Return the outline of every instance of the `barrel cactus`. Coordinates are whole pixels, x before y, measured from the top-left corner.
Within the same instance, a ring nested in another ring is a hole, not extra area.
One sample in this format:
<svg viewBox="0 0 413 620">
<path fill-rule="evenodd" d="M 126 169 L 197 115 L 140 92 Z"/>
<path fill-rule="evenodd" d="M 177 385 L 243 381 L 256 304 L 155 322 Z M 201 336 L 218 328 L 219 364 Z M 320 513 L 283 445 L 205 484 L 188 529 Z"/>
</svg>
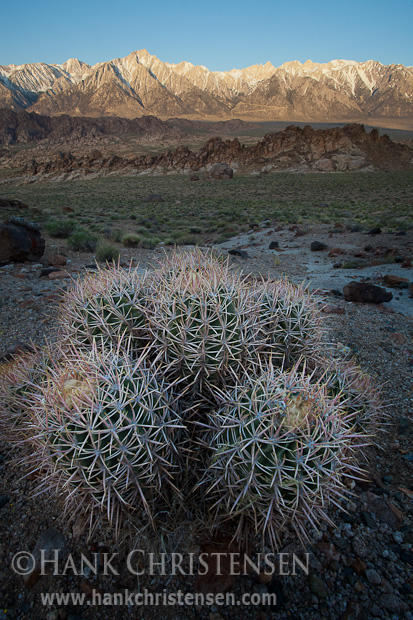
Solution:
<svg viewBox="0 0 413 620">
<path fill-rule="evenodd" d="M 223 406 L 210 416 L 210 423 L 214 431 L 209 440 L 210 462 L 204 473 L 203 483 L 215 501 L 217 518 L 244 517 L 259 533 L 266 533 L 275 546 L 287 524 L 292 526 L 300 538 L 305 538 L 309 525 L 316 527 L 323 520 L 330 521 L 325 508 L 331 503 L 336 504 L 342 495 L 345 477 L 356 477 L 361 474 L 352 463 L 353 451 L 366 443 L 363 436 L 353 434 L 354 414 L 341 410 L 339 399 L 328 397 L 326 385 L 296 367 L 291 372 L 268 372 L 223 396 Z"/>
<path fill-rule="evenodd" d="M 320 312 L 314 299 L 304 287 L 299 285 L 294 285 L 285 280 L 267 280 L 255 285 L 253 290 L 258 307 L 261 333 L 265 346 L 262 350 L 265 356 L 271 355 L 272 363 L 284 368 L 292 368 L 299 358 L 315 358 L 319 353 L 320 344 L 324 332 Z"/>
<path fill-rule="evenodd" d="M 122 353 L 122 349 L 101 351 L 95 347 L 87 355 L 71 348 L 60 351 L 39 384 L 24 392 L 14 400 L 28 413 L 25 423 L 19 429 L 29 450 L 26 460 L 31 463 L 32 468 L 42 472 L 42 485 L 60 492 L 66 488 L 66 510 L 72 515 L 80 510 L 88 512 L 92 527 L 97 513 L 106 513 L 110 525 L 118 529 L 125 511 L 137 511 L 141 518 L 152 520 L 155 503 L 173 488 L 175 493 L 180 493 L 173 484 L 174 477 L 179 468 L 176 445 L 176 438 L 182 426 L 177 412 L 171 407 L 174 397 L 170 386 L 165 386 L 143 356 L 134 361 Z"/>
<path fill-rule="evenodd" d="M 151 329 L 154 347 L 161 352 L 166 367 L 175 375 L 184 377 L 201 389 L 204 384 L 213 384 L 222 382 L 231 375 L 236 377 L 240 373 L 243 363 L 249 363 L 245 354 L 254 341 L 254 316 L 250 313 L 251 301 L 248 287 L 242 279 L 229 272 L 228 266 L 218 262 L 211 262 L 206 270 L 199 258 L 195 260 L 189 261 L 185 256 L 180 264 L 176 259 L 173 264 L 175 271 L 163 269 L 156 276 L 156 289 L 152 298 L 153 315 L 151 319 Z"/>
<path fill-rule="evenodd" d="M 325 359 L 317 368 L 317 372 L 324 382 L 328 393 L 333 397 L 339 397 L 343 408 L 354 416 L 354 420 L 357 430 L 373 437 L 377 434 L 379 418 L 383 425 L 384 414 L 381 402 L 380 391 L 374 384 L 370 376 L 361 369 L 353 360 Z"/>
<path fill-rule="evenodd" d="M 110 269 L 99 269 L 94 273 L 89 273 L 80 281 L 74 282 L 69 294 L 65 296 L 60 318 L 62 337 L 68 339 L 72 344 L 76 342 L 78 346 L 90 348 L 94 342 L 104 347 L 109 344 L 116 344 L 125 335 L 129 336 L 135 342 L 145 339 L 146 314 L 144 306 L 146 302 L 148 290 L 145 282 L 146 278 L 139 270 L 130 268 L 126 270 L 114 268 Z"/>
<path fill-rule="evenodd" d="M 353 459 L 375 432 L 379 398 L 368 377 L 352 364 L 325 358 L 325 332 L 317 303 L 307 290 L 283 280 L 257 280 L 234 271 L 226 260 L 197 250 L 187 253 L 174 253 L 154 269 L 144 273 L 139 269 L 114 267 L 99 270 L 76 281 L 63 297 L 59 319 L 59 347 L 52 343 L 42 351 L 22 358 L 20 367 L 10 372 L 0 392 L 0 416 L 10 442 L 25 446 L 30 470 L 42 471 L 42 485 L 65 496 L 67 513 L 86 512 L 92 527 L 103 513 L 117 531 L 126 517 L 140 526 L 145 522 L 175 525 L 178 505 L 194 521 L 218 525 L 238 519 L 239 528 L 246 523 L 276 546 L 281 534 L 291 526 L 303 539 L 310 527 L 329 519 L 327 506 L 339 503 L 346 490 L 346 479 L 362 475 Z"/>
</svg>

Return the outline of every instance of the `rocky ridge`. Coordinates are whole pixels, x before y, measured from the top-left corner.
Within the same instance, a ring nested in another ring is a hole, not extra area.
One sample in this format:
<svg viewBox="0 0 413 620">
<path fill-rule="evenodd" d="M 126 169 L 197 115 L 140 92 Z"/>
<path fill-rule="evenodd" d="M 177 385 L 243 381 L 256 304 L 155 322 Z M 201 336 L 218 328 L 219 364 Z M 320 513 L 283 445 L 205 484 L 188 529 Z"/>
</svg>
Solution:
<svg viewBox="0 0 413 620">
<path fill-rule="evenodd" d="M 251 146 L 242 145 L 238 139 L 226 140 L 216 137 L 209 139 L 203 147 L 197 151 L 191 151 L 188 147 L 184 146 L 154 155 L 143 155 L 131 158 L 127 158 L 114 155 L 107 157 L 92 155 L 76 156 L 70 153 L 59 152 L 53 159 L 48 158 L 43 161 L 33 159 L 25 167 L 22 173 L 26 176 L 39 178 L 61 174 L 78 175 L 120 173 L 130 174 L 147 171 L 160 172 L 171 170 L 186 172 L 207 171 L 216 163 L 225 162 L 234 166 L 252 168 L 265 173 L 271 170 L 310 171 L 328 172 L 337 171 L 374 170 L 410 170 L 413 164 L 413 151 L 407 146 L 393 142 L 385 135 L 380 137 L 377 129 L 367 133 L 362 125 L 349 125 L 342 128 L 315 130 L 309 126 L 302 128 L 291 126 L 282 131 L 266 135 L 261 141 Z"/>
<path fill-rule="evenodd" d="M 111 135 L 154 136 L 165 136 L 177 139 L 185 134 L 175 125 L 169 124 L 153 116 L 145 116 L 141 118 L 131 119 L 108 117 L 98 119 L 88 118 L 78 118 L 67 115 L 52 117 L 27 112 L 23 110 L 17 112 L 3 107 L 0 111 L 0 144 L 8 145 L 18 143 L 30 143 L 48 139 L 52 141 L 65 139 L 66 140 L 93 138 Z"/>
<path fill-rule="evenodd" d="M 293 61 L 276 68 L 269 62 L 239 70 L 215 71 L 187 62 L 177 64 L 165 63 L 143 49 L 120 58 L 90 66 L 73 58 L 61 65 L 41 63 L 0 66 L 0 105 L 16 110 L 23 109 L 51 115 L 69 114 L 73 116 L 116 116 L 133 118 L 151 114 L 165 118 L 176 116 L 196 118 L 236 118 L 307 121 L 351 121 L 370 118 L 402 119 L 406 127 L 411 125 L 411 107 L 413 99 L 413 69 L 400 64 L 384 65 L 376 61 L 361 62 L 337 60 L 322 64 Z"/>
</svg>

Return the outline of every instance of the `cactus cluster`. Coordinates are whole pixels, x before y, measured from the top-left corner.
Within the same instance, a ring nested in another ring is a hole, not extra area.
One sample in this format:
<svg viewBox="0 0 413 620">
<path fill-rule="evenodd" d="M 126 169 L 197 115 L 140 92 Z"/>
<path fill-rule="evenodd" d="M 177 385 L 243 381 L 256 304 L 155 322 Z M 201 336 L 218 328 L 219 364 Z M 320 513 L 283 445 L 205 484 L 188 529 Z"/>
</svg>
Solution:
<svg viewBox="0 0 413 620">
<path fill-rule="evenodd" d="M 118 532 L 125 518 L 138 524 L 149 522 L 156 528 L 159 513 L 163 522 L 176 519 L 172 507 L 180 504 L 198 513 L 192 516 L 212 527 L 227 521 L 240 531 L 247 526 L 276 546 L 281 534 L 291 526 L 302 538 L 328 516 L 328 505 L 338 505 L 345 494 L 345 479 L 361 476 L 354 459 L 375 431 L 380 401 L 368 378 L 354 364 L 326 358 L 323 326 L 317 304 L 307 290 L 283 280 L 254 280 L 235 271 L 221 258 L 197 250 L 187 253 L 174 253 L 151 272 L 115 267 L 89 274 L 73 283 L 63 300 L 60 317 L 60 344 L 23 358 L 3 383 L 0 402 L 2 423 L 11 442 L 26 445 L 32 469 L 42 471 L 44 488 L 52 488 L 65 497 L 67 513 L 86 512 L 92 527 L 101 515 Z"/>
</svg>

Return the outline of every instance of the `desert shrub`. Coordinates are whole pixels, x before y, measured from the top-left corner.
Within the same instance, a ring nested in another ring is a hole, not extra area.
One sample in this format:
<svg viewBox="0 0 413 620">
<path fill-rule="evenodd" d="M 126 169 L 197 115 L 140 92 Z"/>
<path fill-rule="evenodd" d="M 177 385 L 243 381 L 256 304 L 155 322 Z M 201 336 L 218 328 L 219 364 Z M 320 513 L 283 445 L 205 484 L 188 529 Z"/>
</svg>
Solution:
<svg viewBox="0 0 413 620">
<path fill-rule="evenodd" d="M 110 262 L 118 260 L 120 253 L 119 249 L 114 246 L 110 244 L 103 244 L 97 247 L 96 254 L 96 260 L 100 262 Z"/>
<path fill-rule="evenodd" d="M 70 236 L 76 227 L 76 223 L 72 221 L 66 220 L 53 220 L 46 223 L 45 227 L 47 232 L 51 237 L 56 238 L 66 238 Z"/>
<path fill-rule="evenodd" d="M 75 251 L 91 252 L 95 251 L 99 240 L 98 236 L 84 229 L 80 229 L 68 237 L 67 242 L 70 248 Z"/>
<path fill-rule="evenodd" d="M 132 233 L 126 233 L 122 238 L 122 244 L 126 247 L 139 247 L 142 241 L 142 237 L 139 235 Z"/>
<path fill-rule="evenodd" d="M 143 237 L 141 243 L 140 247 L 144 248 L 145 249 L 154 249 L 160 241 L 159 237 L 154 237 L 146 236 L 148 237 Z"/>
</svg>

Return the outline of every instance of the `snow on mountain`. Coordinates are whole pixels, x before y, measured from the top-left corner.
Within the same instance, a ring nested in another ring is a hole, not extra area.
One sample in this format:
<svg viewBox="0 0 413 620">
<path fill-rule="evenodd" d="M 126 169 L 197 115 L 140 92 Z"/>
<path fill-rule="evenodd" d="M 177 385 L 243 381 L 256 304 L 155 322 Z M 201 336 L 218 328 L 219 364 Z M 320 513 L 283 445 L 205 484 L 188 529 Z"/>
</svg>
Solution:
<svg viewBox="0 0 413 620">
<path fill-rule="evenodd" d="M 144 114 L 231 118 L 235 114 L 265 119 L 273 119 L 298 116 L 311 119 L 316 114 L 341 118 L 345 115 L 387 115 L 412 119 L 413 83 L 413 68 L 400 65 L 385 65 L 373 60 L 362 62 L 338 59 L 325 63 L 290 61 L 276 68 L 269 62 L 231 71 L 210 71 L 207 67 L 184 61 L 177 64 L 163 62 L 143 48 L 124 57 L 90 66 L 73 57 L 62 64 L 32 63 L 28 64 L 0 66 L 0 105 L 17 109 L 25 108 L 47 114 L 67 113 L 71 114 L 140 116 Z"/>
</svg>

